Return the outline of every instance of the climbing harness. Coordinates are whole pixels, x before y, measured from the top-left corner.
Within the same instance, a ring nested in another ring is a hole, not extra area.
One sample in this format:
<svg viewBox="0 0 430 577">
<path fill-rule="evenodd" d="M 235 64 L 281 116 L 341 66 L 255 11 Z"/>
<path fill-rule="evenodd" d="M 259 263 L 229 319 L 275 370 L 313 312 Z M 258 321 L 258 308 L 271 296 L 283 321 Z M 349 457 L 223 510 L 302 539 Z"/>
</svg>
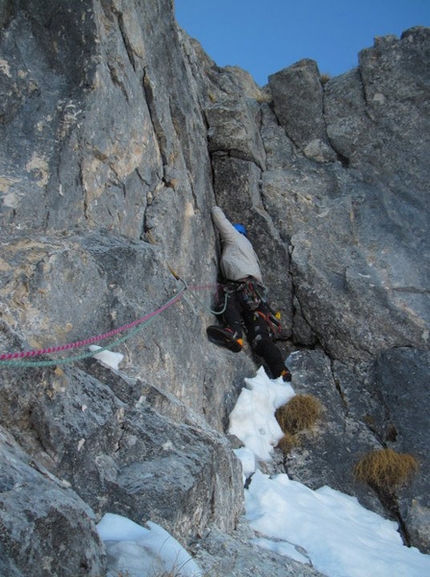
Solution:
<svg viewBox="0 0 430 577">
<path fill-rule="evenodd" d="M 280 320 L 280 313 L 273 310 L 270 305 L 267 296 L 267 289 L 252 277 L 248 277 L 237 281 L 228 281 L 224 286 L 224 290 L 227 301 L 230 294 L 237 293 L 241 302 L 248 311 L 253 311 L 262 318 L 267 324 L 272 335 L 275 336 L 282 331 Z M 261 306 L 264 310 L 256 310 Z"/>
<path fill-rule="evenodd" d="M 225 285 L 224 290 L 228 293 L 236 292 L 247 310 L 254 310 L 262 303 L 267 303 L 266 291 L 267 292 L 265 287 L 257 282 L 253 277 L 249 277 L 236 281 L 228 281 Z"/>
</svg>

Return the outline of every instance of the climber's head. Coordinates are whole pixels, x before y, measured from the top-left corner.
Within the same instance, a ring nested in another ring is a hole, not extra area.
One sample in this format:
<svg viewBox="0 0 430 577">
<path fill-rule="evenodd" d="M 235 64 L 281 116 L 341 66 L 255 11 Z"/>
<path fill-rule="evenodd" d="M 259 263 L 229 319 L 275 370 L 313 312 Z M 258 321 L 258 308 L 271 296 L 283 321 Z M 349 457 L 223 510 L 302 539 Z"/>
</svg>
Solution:
<svg viewBox="0 0 430 577">
<path fill-rule="evenodd" d="M 235 224 L 233 225 L 236 230 L 245 236 L 247 235 L 246 229 L 244 225 L 240 224 Z"/>
</svg>

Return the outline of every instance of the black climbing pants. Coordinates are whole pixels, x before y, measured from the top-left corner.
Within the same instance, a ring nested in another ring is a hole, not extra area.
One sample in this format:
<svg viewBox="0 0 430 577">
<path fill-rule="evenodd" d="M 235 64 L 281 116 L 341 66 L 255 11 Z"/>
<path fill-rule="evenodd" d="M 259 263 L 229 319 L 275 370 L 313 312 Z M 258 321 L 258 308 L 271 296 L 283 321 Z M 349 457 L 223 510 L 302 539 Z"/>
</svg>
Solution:
<svg viewBox="0 0 430 577">
<path fill-rule="evenodd" d="M 273 334 L 269 325 L 266 319 L 269 312 L 262 301 L 255 310 L 250 310 L 241 298 L 241 293 L 237 291 L 230 292 L 227 285 L 226 290 L 227 299 L 223 317 L 224 325 L 236 334 L 235 338 L 242 338 L 243 334 L 243 328 L 245 328 L 246 337 L 251 346 L 252 350 L 266 361 L 273 378 L 278 378 L 286 367 L 284 362 L 283 355 L 273 341 Z"/>
</svg>

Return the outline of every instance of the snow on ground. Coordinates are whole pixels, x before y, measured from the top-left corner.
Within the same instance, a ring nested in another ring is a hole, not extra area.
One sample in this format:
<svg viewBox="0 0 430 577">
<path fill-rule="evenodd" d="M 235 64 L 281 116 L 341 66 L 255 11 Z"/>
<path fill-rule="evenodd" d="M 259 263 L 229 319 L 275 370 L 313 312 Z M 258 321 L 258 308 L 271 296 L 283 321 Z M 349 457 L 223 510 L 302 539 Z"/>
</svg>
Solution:
<svg viewBox="0 0 430 577">
<path fill-rule="evenodd" d="M 244 444 L 247 450 L 254 454 L 256 458 L 262 461 L 270 461 L 273 448 L 284 435 L 274 415 L 276 409 L 289 401 L 295 394 L 291 385 L 284 383 L 281 378 L 276 380 L 269 380 L 262 366 L 254 378 L 245 378 L 246 389 L 244 387 L 230 416 L 230 424 L 229 433 L 239 438 Z"/>
<path fill-rule="evenodd" d="M 249 487 L 245 492 L 245 503 L 246 515 L 251 527 L 264 537 L 253 540 L 256 544 L 303 562 L 310 560 L 315 568 L 329 577 L 392 577 L 423 577 L 430 574 L 430 556 L 422 554 L 418 549 L 405 547 L 397 530 L 397 524 L 382 517 L 362 507 L 356 498 L 341 493 L 326 486 L 314 491 L 300 483 L 290 480 L 286 474 L 279 474 L 272 478 L 258 470 L 257 464 Z M 273 422 L 275 409 L 282 404 L 283 394 L 281 388 L 285 388 L 284 398 L 291 399 L 291 387 L 282 383 L 282 379 L 270 380 L 261 367 L 254 379 L 245 379 L 247 388 L 242 390 L 235 408 L 232 413 L 229 432 L 233 433 L 245 443 L 245 448 L 235 452 L 243 464 L 244 475 L 248 477 L 252 472 L 252 464 L 268 459 L 281 435 Z"/>
<path fill-rule="evenodd" d="M 160 526 L 150 521 L 146 523 L 149 528 L 145 528 L 126 518 L 116 514 L 106 513 L 97 526 L 100 537 L 105 542 L 108 558 L 109 571 L 106 577 L 115 577 L 119 575 L 127 575 L 127 577 L 153 577 L 171 571 L 183 577 L 201 577 L 203 573 L 188 553 L 171 535 Z"/>
<path fill-rule="evenodd" d="M 96 345 L 91 345 L 89 348 L 90 351 L 95 352 L 101 349 L 101 352 L 93 355 L 93 357 L 106 367 L 111 368 L 115 370 L 119 370 L 119 363 L 123 360 L 124 356 L 120 353 L 112 352 L 108 350 L 104 350 L 100 347 Z"/>
<path fill-rule="evenodd" d="M 294 396 L 294 389 L 280 379 L 270 380 L 261 367 L 254 378 L 247 378 L 236 405 L 230 416 L 230 433 L 236 435 L 245 445 L 235 452 L 243 465 L 244 480 L 253 474 L 245 496 L 246 517 L 250 525 L 261 536 L 253 540 L 257 545 L 305 563 L 311 563 L 318 570 L 329 577 L 423 577 L 430 574 L 430 556 L 422 554 L 415 548 L 408 548 L 403 545 L 396 524 L 362 507 L 355 498 L 341 493 L 326 486 L 314 491 L 282 474 L 270 477 L 258 470 L 258 462 L 270 460 L 273 449 L 283 434 L 274 416 L 275 410 Z M 147 529 L 121 516 L 107 513 L 98 525 L 98 530 L 106 545 L 110 570 L 107 577 L 117 577 L 121 572 L 133 577 L 153 577 L 158 573 L 175 570 L 183 577 L 201 577 L 204 573 L 176 540 L 160 526 L 148 521 Z"/>
</svg>

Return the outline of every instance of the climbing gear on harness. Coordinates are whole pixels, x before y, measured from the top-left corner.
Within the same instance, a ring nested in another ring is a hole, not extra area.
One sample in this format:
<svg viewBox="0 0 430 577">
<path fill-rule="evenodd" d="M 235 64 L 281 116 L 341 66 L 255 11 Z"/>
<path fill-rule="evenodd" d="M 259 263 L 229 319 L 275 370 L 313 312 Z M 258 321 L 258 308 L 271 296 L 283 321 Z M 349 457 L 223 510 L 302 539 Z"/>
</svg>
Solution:
<svg viewBox="0 0 430 577">
<path fill-rule="evenodd" d="M 243 342 L 242 338 L 237 338 L 237 333 L 233 333 L 231 329 L 216 325 L 212 325 L 207 328 L 207 333 L 209 340 L 213 343 L 217 345 L 222 346 L 227 348 L 233 352 L 237 353 L 241 351 L 243 347 Z"/>
<path fill-rule="evenodd" d="M 242 301 L 249 310 L 254 310 L 260 305 L 262 301 L 262 297 L 258 289 L 258 285 L 252 280 L 245 280 L 240 286 L 237 290 L 239 294 Z"/>
<path fill-rule="evenodd" d="M 273 337 L 277 335 L 276 334 L 281 332 L 282 328 L 281 324 L 277 315 L 278 313 L 274 313 L 266 303 L 265 308 L 267 312 L 265 313 L 259 310 L 255 311 L 255 313 L 265 320 Z"/>
<path fill-rule="evenodd" d="M 267 289 L 252 277 L 248 277 L 237 281 L 228 281 L 223 289 L 228 295 L 232 292 L 236 292 L 247 310 L 254 311 L 265 320 L 273 336 L 282 332 L 282 327 L 280 321 L 280 313 L 273 310 L 270 305 L 267 296 Z M 262 305 L 265 310 L 256 310 Z"/>
<path fill-rule="evenodd" d="M 253 277 L 249 277 L 236 281 L 227 281 L 223 290 L 229 294 L 235 292 L 236 292 L 245 308 L 249 310 L 255 310 L 262 302 L 267 303 L 266 288 L 258 283 Z"/>
</svg>

